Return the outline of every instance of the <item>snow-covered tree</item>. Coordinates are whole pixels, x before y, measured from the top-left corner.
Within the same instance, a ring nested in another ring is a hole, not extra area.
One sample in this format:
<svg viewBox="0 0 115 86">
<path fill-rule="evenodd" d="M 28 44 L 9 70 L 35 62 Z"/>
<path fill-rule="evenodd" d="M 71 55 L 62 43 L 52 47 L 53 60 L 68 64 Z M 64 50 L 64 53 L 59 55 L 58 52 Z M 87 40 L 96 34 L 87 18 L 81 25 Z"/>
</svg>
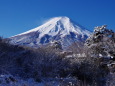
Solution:
<svg viewBox="0 0 115 86">
<path fill-rule="evenodd" d="M 94 31 L 91 36 L 87 39 L 85 45 L 87 46 L 88 50 L 88 51 L 92 57 L 97 57 L 106 58 L 113 59 L 114 61 L 115 57 L 115 32 L 113 32 L 113 31 L 106 28 L 108 26 L 106 25 L 102 25 L 104 26 L 96 27 L 95 27 Z"/>
<path fill-rule="evenodd" d="M 55 42 L 51 42 L 51 46 L 55 49 L 59 49 L 62 50 L 62 45 L 60 41 L 53 41 Z"/>
</svg>

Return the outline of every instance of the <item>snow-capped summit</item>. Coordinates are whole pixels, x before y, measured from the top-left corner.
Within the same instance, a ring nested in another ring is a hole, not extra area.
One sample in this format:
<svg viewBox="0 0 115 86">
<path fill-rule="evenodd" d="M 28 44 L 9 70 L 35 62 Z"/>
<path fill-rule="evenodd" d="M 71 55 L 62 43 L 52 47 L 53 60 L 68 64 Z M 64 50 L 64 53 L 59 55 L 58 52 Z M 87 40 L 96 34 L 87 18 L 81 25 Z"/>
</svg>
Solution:
<svg viewBox="0 0 115 86">
<path fill-rule="evenodd" d="M 86 39 L 90 34 L 90 32 L 80 25 L 79 24 L 75 24 L 67 17 L 55 17 L 53 18 L 52 18 L 44 24 L 40 26 L 26 32 L 13 36 L 9 39 L 11 39 L 11 43 L 16 44 L 22 45 L 33 46 L 33 47 L 48 43 L 52 41 L 57 41 L 61 40 L 62 44 L 65 44 L 65 42 L 67 46 L 69 43 L 69 45 L 74 41 L 82 41 Z"/>
</svg>

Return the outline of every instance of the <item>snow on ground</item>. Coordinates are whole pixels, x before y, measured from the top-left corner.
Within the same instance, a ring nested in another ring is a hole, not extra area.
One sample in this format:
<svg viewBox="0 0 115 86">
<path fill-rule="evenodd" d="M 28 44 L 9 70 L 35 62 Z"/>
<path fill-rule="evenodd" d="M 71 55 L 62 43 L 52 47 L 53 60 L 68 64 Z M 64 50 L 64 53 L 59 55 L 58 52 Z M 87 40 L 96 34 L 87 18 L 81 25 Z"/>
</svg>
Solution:
<svg viewBox="0 0 115 86">
<path fill-rule="evenodd" d="M 18 77 L 14 77 L 11 75 L 0 75 L 0 86 L 64 86 L 64 85 L 68 86 L 66 85 L 73 86 L 76 84 L 77 80 L 73 78 L 69 77 L 70 78 L 54 78 L 56 79 L 50 78 L 46 78 L 42 80 L 44 81 L 40 82 L 35 82 L 34 79 L 31 78 L 31 79 L 22 80 L 22 79 Z"/>
</svg>

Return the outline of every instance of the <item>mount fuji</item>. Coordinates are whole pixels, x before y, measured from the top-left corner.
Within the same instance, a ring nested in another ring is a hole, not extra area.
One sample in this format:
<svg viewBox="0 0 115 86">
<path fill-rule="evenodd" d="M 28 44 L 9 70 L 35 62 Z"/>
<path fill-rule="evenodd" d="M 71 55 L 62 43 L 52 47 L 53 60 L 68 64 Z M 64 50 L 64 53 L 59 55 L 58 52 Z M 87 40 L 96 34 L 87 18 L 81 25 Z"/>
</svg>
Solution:
<svg viewBox="0 0 115 86">
<path fill-rule="evenodd" d="M 62 42 L 60 43 L 64 46 L 68 46 L 72 44 L 74 42 L 82 42 L 86 40 L 87 38 L 91 33 L 91 32 L 87 30 L 82 26 L 78 24 L 76 24 L 73 22 L 72 21 L 72 20 L 67 17 L 55 17 L 53 18 L 52 18 L 44 24 L 40 26 L 26 32 L 13 36 L 9 38 L 11 43 L 17 45 L 21 45 L 33 47 L 38 47 L 52 42 L 57 41 Z"/>
</svg>

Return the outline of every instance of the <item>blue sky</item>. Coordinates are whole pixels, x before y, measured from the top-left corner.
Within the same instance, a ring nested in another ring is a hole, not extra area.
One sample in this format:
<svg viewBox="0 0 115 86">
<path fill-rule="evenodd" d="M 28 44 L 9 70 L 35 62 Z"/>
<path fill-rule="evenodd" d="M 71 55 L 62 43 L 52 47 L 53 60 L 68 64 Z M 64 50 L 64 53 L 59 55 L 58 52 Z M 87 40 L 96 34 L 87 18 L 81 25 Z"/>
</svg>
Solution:
<svg viewBox="0 0 115 86">
<path fill-rule="evenodd" d="M 74 21 L 77 22 L 88 29 L 92 31 L 95 26 L 99 26 L 105 24 L 107 24 L 109 29 L 111 29 L 115 31 L 115 0 L 0 0 L 0 35 L 4 37 L 9 37 L 26 31 L 34 28 L 40 25 L 46 20 L 53 17 L 62 16 L 66 16 L 70 18 Z"/>
</svg>

